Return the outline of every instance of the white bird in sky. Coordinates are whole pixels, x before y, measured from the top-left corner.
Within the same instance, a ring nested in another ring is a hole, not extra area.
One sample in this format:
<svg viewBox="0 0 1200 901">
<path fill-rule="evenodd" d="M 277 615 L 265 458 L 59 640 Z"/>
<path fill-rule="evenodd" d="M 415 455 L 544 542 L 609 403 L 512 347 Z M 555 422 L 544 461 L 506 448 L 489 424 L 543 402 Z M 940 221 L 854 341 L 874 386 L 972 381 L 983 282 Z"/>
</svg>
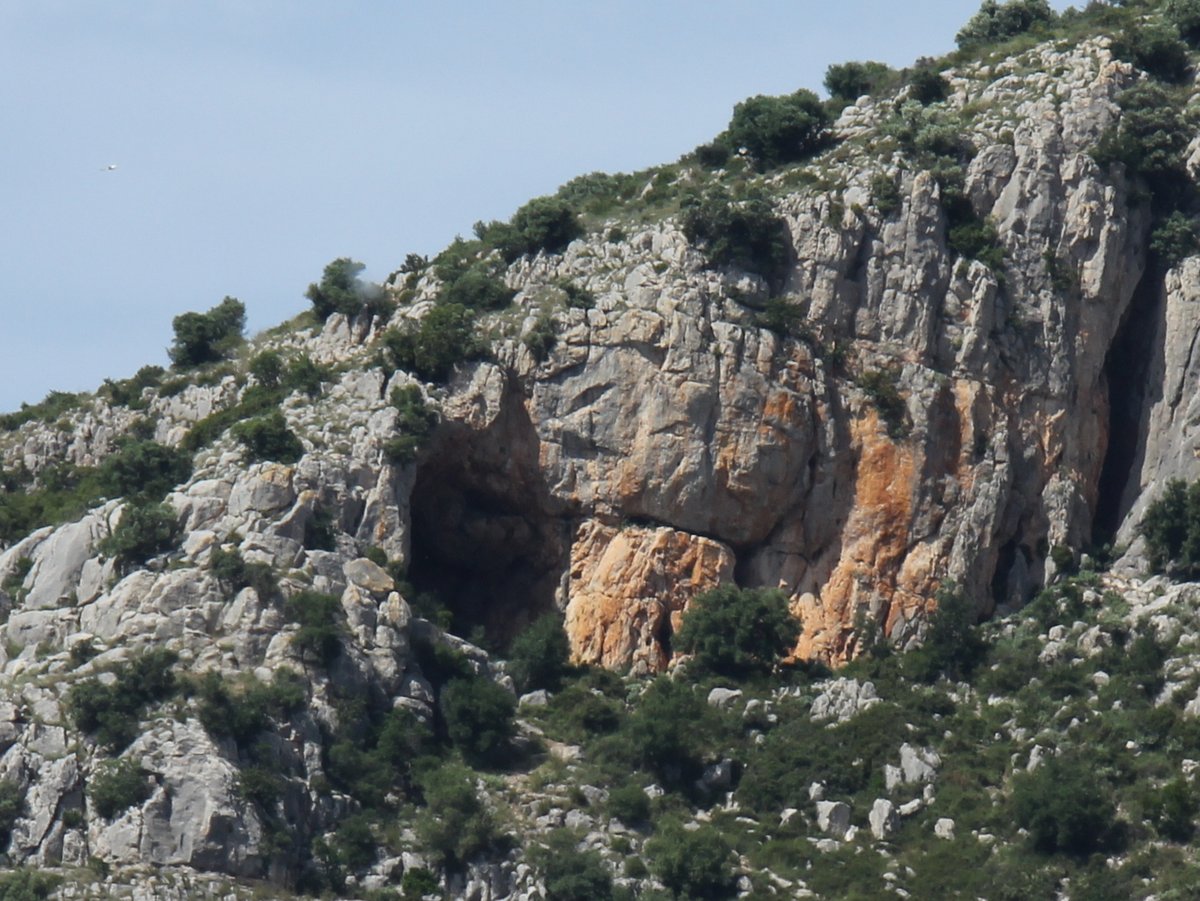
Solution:
<svg viewBox="0 0 1200 901">
<path fill-rule="evenodd" d="M 103 171 L 113 171 L 117 169 L 117 164 L 109 164 L 101 170 Z"/>
</svg>

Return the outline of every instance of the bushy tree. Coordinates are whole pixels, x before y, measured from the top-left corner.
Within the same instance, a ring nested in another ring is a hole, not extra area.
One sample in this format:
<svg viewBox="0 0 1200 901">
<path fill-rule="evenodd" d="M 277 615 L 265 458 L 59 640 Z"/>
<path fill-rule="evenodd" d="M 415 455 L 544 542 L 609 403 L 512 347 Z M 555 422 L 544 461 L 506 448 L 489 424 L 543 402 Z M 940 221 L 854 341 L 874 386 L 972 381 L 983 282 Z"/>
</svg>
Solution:
<svg viewBox="0 0 1200 901">
<path fill-rule="evenodd" d="M 249 362 L 248 367 L 251 374 L 263 385 L 268 388 L 274 388 L 279 385 L 285 370 L 284 358 L 276 350 L 265 350 L 254 356 Z"/>
<path fill-rule="evenodd" d="M 852 61 L 828 66 L 823 83 L 831 98 L 851 104 L 861 96 L 871 94 L 887 83 L 895 74 L 893 69 L 885 64 L 873 61 L 862 62 Z"/>
<path fill-rule="evenodd" d="M 299 438 L 291 431 L 283 414 L 276 410 L 263 416 L 257 417 L 238 423 L 232 427 L 232 433 L 245 449 L 249 462 L 270 461 L 287 464 L 296 462 L 304 455 L 304 448 Z"/>
<path fill-rule="evenodd" d="M 292 638 L 292 646 L 305 658 L 313 659 L 327 668 L 340 651 L 340 639 L 343 615 L 339 596 L 309 590 L 305 590 L 285 601 L 284 612 L 289 621 L 297 623 L 300 627 Z"/>
<path fill-rule="evenodd" d="M 101 745 L 118 753 L 135 738 L 140 716 L 147 706 L 165 700 L 176 691 L 177 681 L 172 668 L 177 659 L 173 652 L 157 649 L 113 668 L 111 683 L 95 678 L 77 682 L 67 694 L 67 710 L 77 728 L 86 733 L 93 734 Z"/>
<path fill-rule="evenodd" d="M 583 233 L 575 208 L 562 197 L 548 196 L 533 199 L 517 210 L 500 240 L 499 247 L 504 258 L 510 262 L 523 255 L 544 251 L 548 253 L 561 253 L 570 242 Z"/>
<path fill-rule="evenodd" d="M 790 240 L 786 224 L 765 196 L 754 194 L 741 198 L 735 198 L 723 190 L 715 189 L 702 195 L 686 198 L 683 204 L 682 217 L 683 230 L 688 240 L 702 249 L 710 264 L 715 267 L 733 266 L 760 275 L 773 285 L 778 285 L 785 275 L 790 259 Z"/>
<path fill-rule="evenodd" d="M 923 646 L 908 655 L 905 661 L 905 671 L 919 680 L 932 681 L 942 675 L 954 680 L 968 677 L 981 658 L 984 648 L 976 629 L 978 613 L 974 602 L 952 582 L 941 587 L 936 594 L 937 607 L 931 615 Z"/>
<path fill-rule="evenodd" d="M 326 265 L 319 283 L 310 284 L 306 291 L 306 296 L 312 304 L 313 312 L 322 322 L 335 312 L 350 316 L 356 315 L 366 306 L 379 298 L 381 294 L 380 287 L 359 278 L 366 265 L 345 257 L 337 259 Z"/>
<path fill-rule="evenodd" d="M 508 750 L 510 741 L 515 734 L 515 700 L 509 692 L 491 680 L 483 677 L 453 678 L 442 691 L 439 701 L 447 732 L 451 740 L 469 762 L 481 766 L 493 766 L 499 763 Z"/>
<path fill-rule="evenodd" d="M 802 89 L 792 94 L 781 96 L 757 95 L 736 105 L 724 139 L 732 148 L 746 148 L 760 169 L 767 170 L 809 157 L 824 146 L 830 121 L 829 114 L 813 92 Z"/>
<path fill-rule="evenodd" d="M 593 851 L 581 851 L 577 849 L 575 836 L 564 830 L 548 836 L 548 846 L 531 854 L 542 873 L 547 901 L 604 901 L 612 898 L 613 892 L 612 876 L 599 854 Z"/>
<path fill-rule="evenodd" d="M 1186 258 L 1196 253 L 1200 248 L 1195 221 L 1180 211 L 1175 211 L 1155 227 L 1150 237 L 1149 248 L 1162 267 L 1169 268 L 1176 266 Z"/>
<path fill-rule="evenodd" d="M 1046 759 L 1032 774 L 1023 774 L 1015 777 L 1012 797 L 1016 822 L 1030 831 L 1030 841 L 1035 849 L 1046 854 L 1060 853 L 1082 857 L 1113 845 L 1117 837 L 1116 807 L 1109 787 L 1096 777 L 1091 761 L 1078 753 Z"/>
<path fill-rule="evenodd" d="M 474 317 L 469 309 L 457 304 L 444 304 L 433 307 L 419 322 L 408 321 L 385 332 L 381 339 L 384 362 L 392 368 L 405 370 L 428 382 L 445 382 L 457 364 L 483 356 L 485 349 L 475 334 Z"/>
<path fill-rule="evenodd" d="M 607 738 L 609 754 L 631 768 L 651 771 L 664 783 L 679 786 L 689 785 L 699 774 L 703 760 L 720 733 L 720 725 L 715 713 L 689 685 L 660 676 L 650 684 L 640 697 L 635 708 L 617 732 Z"/>
<path fill-rule="evenodd" d="M 918 64 L 908 75 L 911 98 L 921 105 L 927 105 L 945 100 L 949 93 L 950 87 L 948 81 L 930 64 Z"/>
<path fill-rule="evenodd" d="M 205 313 L 188 312 L 173 318 L 174 340 L 168 353 L 173 365 L 181 370 L 224 359 L 241 340 L 245 325 L 245 307 L 238 299 L 227 297 L 219 304 Z"/>
<path fill-rule="evenodd" d="M 88 795 L 96 812 L 106 819 L 111 819 L 119 813 L 149 798 L 151 791 L 146 772 L 137 762 L 129 759 L 102 762 L 88 787 Z"/>
<path fill-rule="evenodd" d="M 394 388 L 390 397 L 392 405 L 398 412 L 396 426 L 399 434 L 385 443 L 384 448 L 385 455 L 390 462 L 401 464 L 412 463 L 438 423 L 438 414 L 426 401 L 421 389 L 413 384 Z"/>
<path fill-rule="evenodd" d="M 455 764 L 447 764 L 424 774 L 419 781 L 426 806 L 418 816 L 416 830 L 424 845 L 437 855 L 442 865 L 449 870 L 460 870 L 471 860 L 485 851 L 506 844 L 494 817 L 476 791 L 473 773 L 465 767 Z"/>
<path fill-rule="evenodd" d="M 1177 28 L 1183 39 L 1194 45 L 1200 43 L 1200 0 L 1168 0 L 1164 9 L 1166 19 Z"/>
<path fill-rule="evenodd" d="M 525 692 L 540 689 L 556 691 L 560 688 L 564 677 L 569 671 L 570 648 L 561 617 L 552 612 L 539 618 L 514 639 L 509 652 L 509 671 L 519 691 Z"/>
<path fill-rule="evenodd" d="M 698 665 L 711 672 L 735 678 L 755 672 L 767 671 L 794 646 L 799 634 L 799 623 L 789 612 L 786 593 L 776 589 L 743 589 L 726 585 L 696 595 L 685 611 L 681 628 L 676 634 L 674 643 L 679 649 L 693 654 Z"/>
<path fill-rule="evenodd" d="M 101 464 L 99 476 L 104 488 L 114 496 L 128 496 L 151 500 L 160 499 L 170 490 L 188 479 L 192 471 L 192 456 L 181 449 L 164 446 L 152 441 L 128 441 Z"/>
<path fill-rule="evenodd" d="M 1146 542 L 1152 569 L 1161 572 L 1171 571 L 1192 579 L 1200 570 L 1200 480 L 1189 485 L 1180 479 L 1168 480 L 1161 496 L 1147 507 L 1139 529 Z"/>
<path fill-rule="evenodd" d="M 1186 181 L 1186 175 L 1183 171 L 1183 153 L 1191 137 L 1191 131 L 1183 120 L 1171 95 L 1160 85 L 1149 82 L 1143 82 L 1123 92 L 1117 100 L 1123 111 L 1118 123 L 1102 136 L 1092 156 L 1102 165 L 1121 162 L 1131 174 L 1144 176 L 1154 194 L 1169 200 Z"/>
<path fill-rule="evenodd" d="M 131 502 L 124 505 L 118 525 L 99 544 L 99 549 L 116 560 L 118 567 L 126 569 L 132 566 L 144 564 L 148 559 L 176 547 L 182 529 L 177 513 L 169 506 L 161 503 Z"/>
<path fill-rule="evenodd" d="M 1045 25 L 1052 24 L 1057 17 L 1047 0 L 1011 0 L 1001 3 L 996 0 L 984 0 L 979 10 L 956 35 L 956 42 L 960 49 L 968 49 L 995 44 Z"/>
<path fill-rule="evenodd" d="M 1171 25 L 1136 22 L 1127 26 L 1114 40 L 1112 49 L 1115 56 L 1131 63 L 1163 81 L 1174 83 L 1179 83 L 1185 80 L 1189 71 L 1188 48 L 1180 38 L 1178 30 Z"/>
<path fill-rule="evenodd" d="M 646 842 L 646 851 L 650 858 L 650 869 L 677 899 L 712 899 L 732 897 L 735 891 L 731 858 L 732 850 L 718 829 L 708 824 L 692 831 L 686 830 L 676 821 L 668 821 L 661 826 L 654 837 Z"/>
</svg>

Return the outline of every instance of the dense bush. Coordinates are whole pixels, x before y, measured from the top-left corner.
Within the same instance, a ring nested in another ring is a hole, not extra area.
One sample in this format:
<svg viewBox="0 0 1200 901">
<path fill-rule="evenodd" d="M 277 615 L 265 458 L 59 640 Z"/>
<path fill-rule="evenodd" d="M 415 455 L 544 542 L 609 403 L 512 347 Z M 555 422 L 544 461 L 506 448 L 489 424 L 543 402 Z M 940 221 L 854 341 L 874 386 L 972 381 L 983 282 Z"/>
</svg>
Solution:
<svg viewBox="0 0 1200 901">
<path fill-rule="evenodd" d="M 883 173 L 878 173 L 871 178 L 870 187 L 872 200 L 881 214 L 887 216 L 901 207 L 902 201 L 900 187 L 896 179 Z"/>
<path fill-rule="evenodd" d="M 860 96 L 873 94 L 886 85 L 894 78 L 896 73 L 886 64 L 873 61 L 862 62 L 852 61 L 841 64 L 830 65 L 827 69 L 823 84 L 833 99 L 849 104 L 857 100 Z"/>
<path fill-rule="evenodd" d="M 1167 21 L 1176 27 L 1182 38 L 1194 46 L 1200 42 L 1200 0 L 1167 0 L 1164 10 Z"/>
<path fill-rule="evenodd" d="M 25 423 L 36 420 L 48 423 L 54 422 L 67 413 L 78 408 L 83 401 L 85 395 L 51 390 L 40 403 L 33 405 L 22 403 L 19 411 L 0 415 L 0 430 L 13 431 Z"/>
<path fill-rule="evenodd" d="M 231 685 L 217 673 L 210 671 L 201 678 L 196 692 L 198 700 L 198 718 L 212 736 L 232 738 L 241 750 L 246 751 L 270 725 L 270 717 L 283 718 L 303 706 L 306 700 L 306 688 L 300 677 L 288 670 L 277 670 L 271 683 L 264 683 L 251 676 Z"/>
<path fill-rule="evenodd" d="M 745 148 L 761 170 L 769 170 L 784 164 L 805 159 L 821 149 L 828 140 L 829 114 L 815 94 L 803 89 L 786 96 L 754 96 L 736 105 L 724 139 L 733 148 Z"/>
<path fill-rule="evenodd" d="M 929 682 L 943 675 L 952 680 L 960 680 L 969 676 L 980 659 L 985 649 L 976 629 L 977 609 L 975 604 L 953 584 L 945 584 L 936 594 L 937 607 L 929 618 L 923 646 L 905 656 L 904 667 L 906 673 L 918 680 Z"/>
<path fill-rule="evenodd" d="M 508 670 L 519 692 L 525 692 L 542 689 L 558 692 L 564 678 L 570 670 L 569 658 L 570 648 L 561 617 L 552 612 L 539 618 L 514 639 L 508 654 Z"/>
<path fill-rule="evenodd" d="M 1171 572 L 1193 579 L 1200 571 L 1200 480 L 1189 485 L 1179 479 L 1168 480 L 1161 496 L 1147 507 L 1139 529 L 1146 542 L 1152 569 L 1159 572 Z"/>
<path fill-rule="evenodd" d="M 382 299 L 382 292 L 379 286 L 362 280 L 358 277 L 365 268 L 364 264 L 348 258 L 339 258 L 326 265 L 319 283 L 309 284 L 305 296 L 311 301 L 314 314 L 323 322 L 336 311 L 348 316 L 354 316 L 367 307 L 374 309 Z"/>
<path fill-rule="evenodd" d="M 144 389 L 156 387 L 160 384 L 165 373 L 163 367 L 152 365 L 142 366 L 130 379 L 115 380 L 106 379 L 98 393 L 109 401 L 114 406 L 125 406 L 131 409 L 144 409 L 147 403 L 142 396 Z"/>
<path fill-rule="evenodd" d="M 732 897 L 736 895 L 731 860 L 732 850 L 722 835 L 715 827 L 707 824 L 689 832 L 676 822 L 668 821 L 658 831 L 654 837 L 646 842 L 646 851 L 650 859 L 651 870 L 676 898 L 691 899 L 711 899 Z"/>
<path fill-rule="evenodd" d="M 440 694 L 439 705 L 449 738 L 469 762 L 477 766 L 494 766 L 503 762 L 515 731 L 515 700 L 511 693 L 490 679 L 481 677 L 451 679 Z"/>
<path fill-rule="evenodd" d="M 710 265 L 716 267 L 733 266 L 762 276 L 773 285 L 779 285 L 786 271 L 790 257 L 790 240 L 786 224 L 776 212 L 767 198 L 754 194 L 737 199 L 717 188 L 701 196 L 692 196 L 685 200 L 682 213 L 682 228 L 688 240 L 702 249 Z"/>
<path fill-rule="evenodd" d="M 932 65 L 919 65 L 907 74 L 911 98 L 921 105 L 927 105 L 945 100 L 949 96 L 950 86 L 947 80 Z"/>
<path fill-rule="evenodd" d="M 497 247 L 506 261 L 511 262 L 524 255 L 540 252 L 559 253 L 573 240 L 583 234 L 576 208 L 562 196 L 536 197 L 517 210 L 509 223 L 494 223 L 480 228 L 480 238 Z"/>
<path fill-rule="evenodd" d="M 284 612 L 288 620 L 298 624 L 299 628 L 292 638 L 292 646 L 302 658 L 313 659 L 327 668 L 340 651 L 340 640 L 343 614 L 339 596 L 306 590 L 284 601 Z"/>
<path fill-rule="evenodd" d="M 977 260 L 985 264 L 998 275 L 1002 275 L 1005 253 L 997 228 L 991 220 L 979 218 L 972 210 L 967 210 L 963 221 L 953 222 L 947 232 L 947 245 L 952 251 L 960 256 Z"/>
<path fill-rule="evenodd" d="M 604 739 L 602 754 L 628 767 L 652 772 L 665 784 L 677 788 L 690 786 L 701 770 L 704 759 L 723 735 L 720 717 L 690 685 L 659 676 L 649 685 L 638 700 L 636 708 L 625 719 L 618 731 Z"/>
<path fill-rule="evenodd" d="M 246 587 L 252 587 L 262 601 L 270 601 L 278 592 L 278 581 L 272 567 L 264 562 L 247 563 L 237 549 L 228 550 L 218 547 L 211 551 L 208 566 L 209 570 L 226 591 L 235 593 Z"/>
<path fill-rule="evenodd" d="M 1194 255 L 1200 248 L 1200 241 L 1195 222 L 1182 212 L 1177 211 L 1172 213 L 1155 227 L 1150 236 L 1149 249 L 1159 263 L 1164 268 L 1172 268 L 1188 257 Z"/>
<path fill-rule="evenodd" d="M 135 739 L 140 718 L 147 706 L 166 700 L 177 690 L 177 681 L 172 668 L 177 659 L 175 653 L 161 649 L 157 649 L 112 668 L 112 681 L 106 684 L 95 677 L 76 683 L 67 694 L 67 710 L 77 728 L 86 733 L 93 734 L 100 744 L 117 753 Z"/>
<path fill-rule="evenodd" d="M 442 866 L 450 870 L 460 870 L 472 859 L 487 850 L 504 846 L 507 842 L 501 832 L 494 816 L 476 792 L 473 773 L 462 765 L 446 764 L 421 776 L 420 783 L 426 806 L 418 816 L 416 830 L 424 845 L 437 856 Z"/>
<path fill-rule="evenodd" d="M 134 760 L 122 759 L 114 761 L 106 761 L 100 764 L 88 787 L 88 794 L 95 811 L 106 819 L 111 819 L 119 813 L 148 799 L 151 791 L 146 772 Z"/>
<path fill-rule="evenodd" d="M 1183 154 L 1192 134 L 1178 111 L 1178 105 L 1170 94 L 1160 85 L 1144 81 L 1121 94 L 1118 100 L 1123 112 L 1117 124 L 1106 131 L 1093 152 L 1094 157 L 1102 166 L 1121 162 L 1131 174 L 1143 176 L 1155 195 L 1169 202 L 1187 178 L 1183 170 Z"/>
<path fill-rule="evenodd" d="M 115 559 L 118 567 L 123 570 L 142 565 L 152 557 L 174 549 L 177 545 L 182 528 L 178 515 L 168 504 L 134 501 L 124 504 L 118 525 L 103 539 L 98 543 L 98 548 L 102 553 Z"/>
<path fill-rule="evenodd" d="M 245 449 L 248 462 L 270 461 L 287 464 L 297 462 L 304 454 L 304 447 L 300 440 L 288 426 L 287 421 L 282 412 L 275 410 L 265 415 L 239 422 L 232 426 L 232 434 Z"/>
<path fill-rule="evenodd" d="M 0 873 L 0 901 L 42 901 L 49 898 L 62 881 L 62 876 L 33 869 L 15 869 Z"/>
<path fill-rule="evenodd" d="M 508 287 L 503 280 L 487 266 L 474 265 L 445 282 L 439 294 L 438 303 L 442 306 L 458 306 L 468 310 L 481 311 L 502 309 L 510 304 L 516 292 Z"/>
<path fill-rule="evenodd" d="M 604 901 L 613 897 L 613 886 L 611 874 L 599 854 L 593 851 L 581 851 L 577 849 L 575 837 L 569 832 L 564 831 L 548 836 L 548 847 L 538 850 L 531 855 L 542 874 L 546 901 Z"/>
<path fill-rule="evenodd" d="M 979 10 L 956 35 L 956 43 L 960 49 L 968 49 L 1000 43 L 1010 38 L 1053 23 L 1057 17 L 1047 0 L 1011 0 L 1001 3 L 996 0 L 984 0 Z"/>
<path fill-rule="evenodd" d="M 1013 808 L 1016 821 L 1030 832 L 1030 841 L 1037 851 L 1048 854 L 1059 852 L 1082 857 L 1114 846 L 1119 836 L 1116 809 L 1111 790 L 1102 780 L 1097 779 L 1092 762 L 1079 753 L 1046 759 L 1032 774 L 1020 774 L 1014 779 Z"/>
<path fill-rule="evenodd" d="M 1131 63 L 1163 81 L 1179 83 L 1186 79 L 1190 68 L 1187 45 L 1180 40 L 1179 33 L 1173 26 L 1138 22 L 1130 25 L 1114 39 L 1112 50 L 1115 56 Z"/>
<path fill-rule="evenodd" d="M 554 319 L 548 314 L 542 314 L 536 318 L 530 327 L 522 337 L 522 343 L 530 352 L 537 362 L 544 362 L 549 356 L 557 340 Z"/>
<path fill-rule="evenodd" d="M 220 304 L 205 313 L 188 312 L 173 318 L 174 339 L 168 354 L 175 368 L 185 369 L 226 358 L 234 347 L 242 340 L 242 334 L 245 327 L 245 305 L 233 297 L 226 297 Z"/>
<path fill-rule="evenodd" d="M 381 353 L 388 368 L 406 370 L 426 382 L 445 382 L 457 364 L 482 357 L 486 350 L 475 334 L 474 316 L 466 307 L 456 304 L 445 304 L 434 307 L 418 322 L 408 321 L 385 332 L 381 339 Z"/>
<path fill-rule="evenodd" d="M 0 853 L 6 853 L 11 837 L 13 828 L 25 809 L 25 797 L 18 783 L 9 778 L 0 780 Z"/>
<path fill-rule="evenodd" d="M 875 407 L 880 417 L 886 425 L 888 434 L 893 440 L 899 440 L 908 435 L 909 429 L 907 406 L 899 389 L 897 373 L 889 368 L 864 371 L 858 378 L 858 385 Z"/>
<path fill-rule="evenodd" d="M 349 794 L 368 810 L 384 810 L 398 793 L 406 794 L 411 788 L 413 762 L 433 751 L 433 735 L 429 726 L 419 720 L 408 710 L 394 709 L 381 716 L 369 710 L 358 710 L 352 706 L 340 712 L 341 728 L 328 740 L 326 770 L 332 783 Z"/>
<path fill-rule="evenodd" d="M 268 388 L 278 387 L 285 370 L 285 365 L 282 355 L 274 350 L 265 350 L 252 357 L 248 364 L 249 372 L 263 385 Z"/>
<path fill-rule="evenodd" d="M 694 598 L 684 612 L 682 624 L 673 642 L 680 650 L 693 654 L 696 665 L 709 672 L 735 678 L 770 670 L 777 661 L 791 650 L 799 635 L 799 622 L 790 614 L 786 593 L 776 589 L 741 589 L 734 586 L 722 586 L 701 593 Z"/>
<path fill-rule="evenodd" d="M 438 414 L 426 401 L 421 389 L 414 385 L 395 387 L 390 396 L 391 403 L 398 413 L 396 425 L 399 435 L 385 444 L 384 451 L 390 462 L 403 464 L 411 463 L 438 423 Z"/>
<path fill-rule="evenodd" d="M 153 500 L 159 500 L 175 487 L 186 481 L 192 473 L 192 456 L 182 449 L 168 447 L 152 441 L 126 441 L 116 452 L 105 459 L 99 469 L 99 477 L 103 488 L 112 495 Z"/>
</svg>

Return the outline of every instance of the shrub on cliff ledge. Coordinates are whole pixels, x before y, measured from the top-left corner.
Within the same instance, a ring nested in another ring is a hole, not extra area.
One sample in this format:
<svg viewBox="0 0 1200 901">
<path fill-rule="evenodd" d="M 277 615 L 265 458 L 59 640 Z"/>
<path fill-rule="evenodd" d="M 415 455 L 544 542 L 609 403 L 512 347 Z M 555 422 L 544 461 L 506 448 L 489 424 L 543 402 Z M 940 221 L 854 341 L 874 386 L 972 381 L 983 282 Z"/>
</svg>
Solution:
<svg viewBox="0 0 1200 901">
<path fill-rule="evenodd" d="M 956 43 L 960 49 L 967 49 L 999 43 L 1008 39 L 1054 22 L 1057 16 L 1046 0 L 1010 0 L 1004 4 L 993 0 L 984 0 L 979 10 L 956 35 Z"/>
<path fill-rule="evenodd" d="M 684 613 L 682 625 L 675 637 L 675 645 L 680 649 L 693 654 L 697 664 L 710 672 L 734 678 L 768 670 L 793 647 L 799 634 L 799 624 L 789 611 L 786 594 L 776 589 L 741 589 L 734 586 L 722 586 L 697 595 Z"/>
<path fill-rule="evenodd" d="M 222 302 L 205 313 L 188 312 L 175 317 L 172 323 L 175 335 L 173 343 L 168 354 L 174 366 L 181 369 L 193 367 L 225 358 L 236 344 L 240 342 L 245 325 L 245 305 L 235 298 L 225 297 Z"/>
<path fill-rule="evenodd" d="M 830 121 L 829 114 L 813 92 L 803 89 L 784 96 L 754 96 L 737 104 L 723 140 L 733 148 L 746 148 L 761 170 L 768 170 L 787 163 L 803 160 L 821 149 L 825 142 Z"/>
<path fill-rule="evenodd" d="M 736 198 L 720 190 L 713 190 L 701 196 L 692 196 L 684 201 L 682 216 L 683 231 L 688 240 L 703 250 L 710 264 L 715 267 L 733 266 L 762 276 L 774 285 L 781 281 L 789 261 L 789 238 L 786 225 L 766 198 L 758 195 Z"/>
</svg>

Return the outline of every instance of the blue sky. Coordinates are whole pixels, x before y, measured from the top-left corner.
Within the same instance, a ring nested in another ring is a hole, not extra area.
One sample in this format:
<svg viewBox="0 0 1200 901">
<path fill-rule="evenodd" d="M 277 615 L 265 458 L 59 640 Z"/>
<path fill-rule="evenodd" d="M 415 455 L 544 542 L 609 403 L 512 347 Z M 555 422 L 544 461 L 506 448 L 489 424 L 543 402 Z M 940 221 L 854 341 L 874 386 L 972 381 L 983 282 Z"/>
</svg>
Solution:
<svg viewBox="0 0 1200 901">
<path fill-rule="evenodd" d="M 0 0 L 0 104 L 8 125 L 0 150 L 0 195 L 5 213 L 0 258 L 0 411 L 39 400 L 50 390 L 93 390 L 105 377 L 124 378 L 146 363 L 165 364 L 173 315 L 209 309 L 229 294 L 247 304 L 250 331 L 269 327 L 306 309 L 304 290 L 336 256 L 364 261 L 369 278 L 382 279 L 410 252 L 433 253 L 481 219 L 506 218 L 523 202 L 590 170 L 629 171 L 672 160 L 722 130 L 735 103 L 749 95 L 819 88 L 829 63 L 872 58 L 898 66 L 952 49 L 954 33 L 978 7 L 978 0 L 925 0 L 907 5 L 879 0 L 750 0 L 738 3 L 697 0 L 510 0 L 504 3 L 331 0 L 140 0 Z"/>
</svg>

